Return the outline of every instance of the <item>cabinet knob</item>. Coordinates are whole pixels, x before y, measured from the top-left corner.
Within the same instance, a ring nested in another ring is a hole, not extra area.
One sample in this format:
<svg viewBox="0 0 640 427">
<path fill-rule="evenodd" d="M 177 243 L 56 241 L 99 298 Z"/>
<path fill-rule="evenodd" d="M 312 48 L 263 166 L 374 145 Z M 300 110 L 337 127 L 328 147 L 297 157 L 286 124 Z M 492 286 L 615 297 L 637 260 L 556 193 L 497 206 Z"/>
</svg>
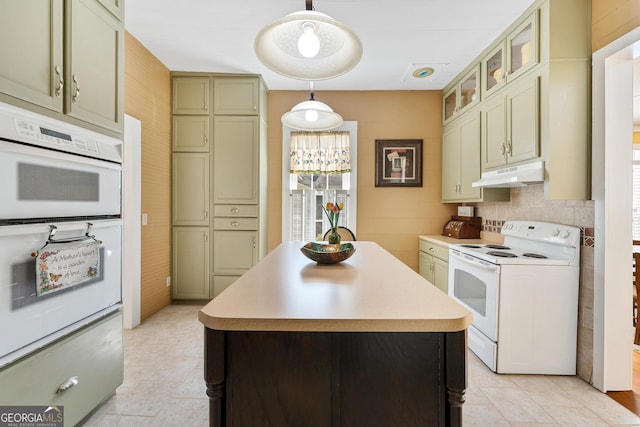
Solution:
<svg viewBox="0 0 640 427">
<path fill-rule="evenodd" d="M 506 153 L 506 148 L 504 142 L 500 147 L 500 154 L 504 157 Z"/>
<path fill-rule="evenodd" d="M 62 91 L 64 87 L 64 79 L 62 75 L 61 70 L 59 66 L 55 66 L 54 70 L 58 78 L 58 86 L 55 90 L 55 95 L 56 97 L 60 97 L 62 93 Z"/>
<path fill-rule="evenodd" d="M 204 136 L 204 144 L 207 145 L 208 145 L 208 137 L 206 136 Z"/>
<path fill-rule="evenodd" d="M 236 214 L 240 213 L 239 212 L 239 209 L 234 207 L 234 208 L 231 209 L 231 213 Z"/>
<path fill-rule="evenodd" d="M 231 226 L 236 227 L 238 227 L 240 225 L 239 222 L 235 221 L 232 221 L 231 224 Z"/>
<path fill-rule="evenodd" d="M 506 155 L 512 155 L 512 146 L 511 141 L 508 141 L 506 147 Z"/>
<path fill-rule="evenodd" d="M 72 98 L 72 103 L 76 103 L 79 97 L 80 93 L 80 87 L 79 83 L 75 74 L 73 74 L 72 79 L 73 82 L 75 87 L 75 92 Z"/>
</svg>

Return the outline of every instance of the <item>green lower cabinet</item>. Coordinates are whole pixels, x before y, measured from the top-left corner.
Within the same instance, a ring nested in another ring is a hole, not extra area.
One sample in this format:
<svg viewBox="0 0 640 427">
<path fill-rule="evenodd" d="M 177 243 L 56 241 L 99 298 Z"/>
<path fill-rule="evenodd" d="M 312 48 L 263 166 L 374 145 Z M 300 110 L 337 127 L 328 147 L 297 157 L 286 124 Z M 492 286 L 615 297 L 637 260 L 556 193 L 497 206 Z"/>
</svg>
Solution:
<svg viewBox="0 0 640 427">
<path fill-rule="evenodd" d="M 172 299 L 205 300 L 210 298 L 209 291 L 209 272 L 210 258 L 209 227 L 173 227 L 173 242 L 172 246 L 173 256 L 172 287 Z"/>
<path fill-rule="evenodd" d="M 75 333 L 42 349 L 12 365 L 0 371 L 0 401 L 3 406 L 23 405 L 32 406 L 52 406 L 63 407 L 64 425 L 69 426 L 77 425 L 101 404 L 108 399 L 123 382 L 124 369 L 122 312 L 118 311 Z M 64 383 L 70 386 L 65 389 Z"/>
<path fill-rule="evenodd" d="M 218 275 L 214 275 L 213 277 L 211 290 L 210 293 L 212 298 L 215 298 L 217 296 L 234 282 L 240 277 L 239 275 L 227 276 Z"/>
</svg>

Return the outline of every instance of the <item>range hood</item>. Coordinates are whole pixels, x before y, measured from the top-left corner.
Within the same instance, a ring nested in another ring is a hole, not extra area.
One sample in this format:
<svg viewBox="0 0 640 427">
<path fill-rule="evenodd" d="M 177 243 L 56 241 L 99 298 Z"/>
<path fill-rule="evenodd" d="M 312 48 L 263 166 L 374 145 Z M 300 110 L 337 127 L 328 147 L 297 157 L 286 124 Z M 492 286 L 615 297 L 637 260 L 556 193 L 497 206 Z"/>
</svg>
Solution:
<svg viewBox="0 0 640 427">
<path fill-rule="evenodd" d="M 535 162 L 483 172 L 480 180 L 472 183 L 472 187 L 484 187 L 503 188 L 524 186 L 530 184 L 536 184 L 544 181 L 544 161 L 537 161 Z"/>
</svg>

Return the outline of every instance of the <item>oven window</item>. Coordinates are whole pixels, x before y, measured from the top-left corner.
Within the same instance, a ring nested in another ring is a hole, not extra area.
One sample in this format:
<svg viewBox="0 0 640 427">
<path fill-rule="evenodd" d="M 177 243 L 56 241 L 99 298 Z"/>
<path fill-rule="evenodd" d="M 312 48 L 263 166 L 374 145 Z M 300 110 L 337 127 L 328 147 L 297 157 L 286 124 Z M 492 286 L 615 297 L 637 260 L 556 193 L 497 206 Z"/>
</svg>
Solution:
<svg viewBox="0 0 640 427">
<path fill-rule="evenodd" d="M 99 174 L 90 172 L 24 163 L 18 163 L 18 199 L 33 201 L 81 201 L 90 202 L 99 201 Z"/>
<path fill-rule="evenodd" d="M 475 276 L 465 271 L 458 269 L 456 269 L 454 273 L 454 293 L 455 297 L 466 304 L 471 309 L 479 314 L 483 317 L 486 317 L 487 297 L 487 288 L 486 284 Z"/>
</svg>

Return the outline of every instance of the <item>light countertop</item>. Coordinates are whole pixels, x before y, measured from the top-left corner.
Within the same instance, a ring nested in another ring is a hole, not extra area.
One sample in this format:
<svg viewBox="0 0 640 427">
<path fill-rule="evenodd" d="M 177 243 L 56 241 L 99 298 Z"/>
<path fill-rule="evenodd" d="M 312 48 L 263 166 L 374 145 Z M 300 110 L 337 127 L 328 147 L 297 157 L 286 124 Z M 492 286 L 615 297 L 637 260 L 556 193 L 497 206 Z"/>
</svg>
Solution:
<svg viewBox="0 0 640 427">
<path fill-rule="evenodd" d="M 283 243 L 199 311 L 199 320 L 209 329 L 261 331 L 392 332 L 452 332 L 464 330 L 471 324 L 472 314 L 374 242 L 358 241 L 352 242 L 357 251 L 347 260 L 335 265 L 319 265 L 305 257 L 299 250 L 306 242 L 293 241 Z"/>
<path fill-rule="evenodd" d="M 490 233 L 492 236 L 488 236 L 489 233 L 482 233 L 480 239 L 458 239 L 445 236 L 441 235 L 419 235 L 419 239 L 429 242 L 443 245 L 447 246 L 451 244 L 480 244 L 501 243 L 502 241 L 501 235 L 498 233 Z"/>
</svg>

